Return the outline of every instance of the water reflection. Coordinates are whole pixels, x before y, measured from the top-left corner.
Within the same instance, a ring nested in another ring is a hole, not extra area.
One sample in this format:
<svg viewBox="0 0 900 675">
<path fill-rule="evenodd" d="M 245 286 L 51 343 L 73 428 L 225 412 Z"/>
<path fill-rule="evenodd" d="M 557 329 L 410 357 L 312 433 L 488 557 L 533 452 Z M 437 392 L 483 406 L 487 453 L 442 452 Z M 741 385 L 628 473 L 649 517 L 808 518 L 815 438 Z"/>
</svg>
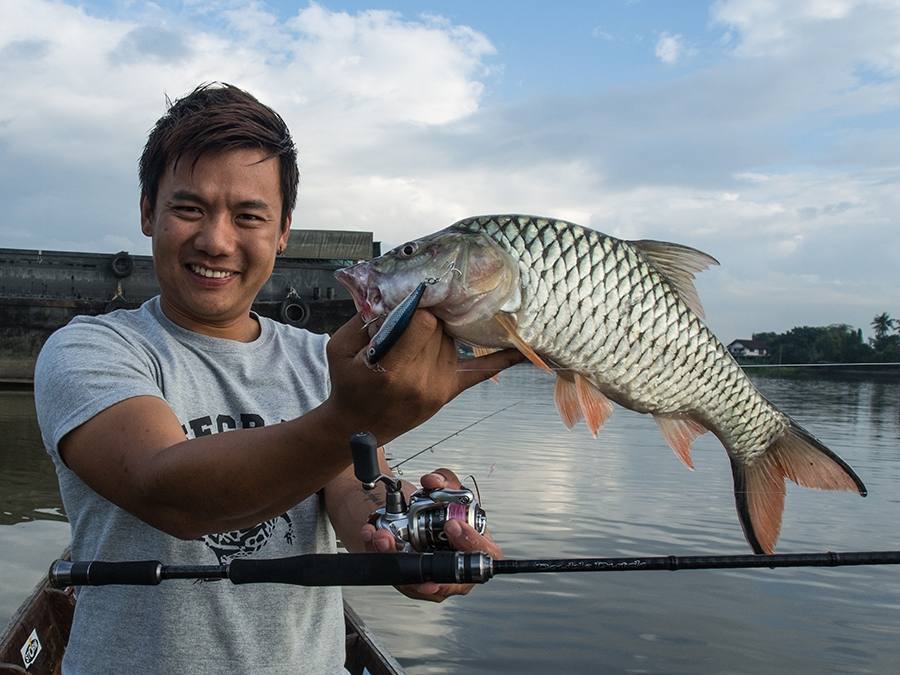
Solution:
<svg viewBox="0 0 900 675">
<path fill-rule="evenodd" d="M 390 589 L 348 589 L 348 597 L 411 673 L 539 673 L 556 672 L 735 673 L 790 672 L 802 673 L 895 672 L 900 653 L 900 597 L 895 568 L 850 568 L 539 575 L 496 578 L 467 597 L 436 605 L 412 602 Z M 495 537 L 510 558 L 571 557 L 748 552 L 734 509 L 730 467 L 723 448 L 710 433 L 694 444 L 695 472 L 687 471 L 668 448 L 651 418 L 618 408 L 596 440 L 581 425 L 568 432 L 558 419 L 552 400 L 553 381 L 528 365 L 503 374 L 499 385 L 487 383 L 465 393 L 427 424 L 389 445 L 395 463 L 491 412 L 518 401 L 513 407 L 452 438 L 403 467 L 411 480 L 440 465 L 476 475 Z M 846 459 L 867 483 L 870 497 L 789 487 L 779 551 L 900 549 L 900 382 L 790 380 L 756 377 L 762 392 Z M 4 396 L 0 417 L 2 477 L 0 485 L 7 527 L 0 527 L 0 550 L 4 550 L 4 581 L 0 589 L 0 613 L 11 611 L 69 536 L 61 517 L 54 473 L 40 445 L 29 397 Z"/>
<path fill-rule="evenodd" d="M 855 568 L 531 576 L 495 579 L 468 597 L 433 607 L 419 605 L 385 589 L 351 589 L 348 594 L 413 673 L 569 672 L 730 673 L 789 672 L 892 672 L 900 649 L 894 641 L 900 626 L 895 617 L 900 596 L 892 569 Z M 499 386 L 487 384 L 455 401 L 452 416 L 440 414 L 423 428 L 395 442 L 391 450 L 401 458 L 496 408 L 523 397 L 523 402 L 445 444 L 407 469 L 412 477 L 442 464 L 478 475 L 494 533 L 509 557 L 650 555 L 748 552 L 734 509 L 730 467 L 722 446 L 709 433 L 696 441 L 694 452 L 696 471 L 687 472 L 664 443 L 651 419 L 619 408 L 595 440 L 582 426 L 569 433 L 558 420 L 552 401 L 552 380 L 525 366 L 503 376 Z M 894 412 L 900 399 L 900 383 L 757 379 L 764 394 L 837 451 L 860 473 L 871 491 L 868 499 L 789 486 L 780 551 L 894 548 L 897 540 L 900 428 Z"/>
<path fill-rule="evenodd" d="M 48 520 L 65 521 L 55 473 L 52 463 L 44 450 L 34 412 L 32 392 L 0 392 L 0 494 L 2 501 L 0 508 L 0 526 L 35 520 Z"/>
</svg>

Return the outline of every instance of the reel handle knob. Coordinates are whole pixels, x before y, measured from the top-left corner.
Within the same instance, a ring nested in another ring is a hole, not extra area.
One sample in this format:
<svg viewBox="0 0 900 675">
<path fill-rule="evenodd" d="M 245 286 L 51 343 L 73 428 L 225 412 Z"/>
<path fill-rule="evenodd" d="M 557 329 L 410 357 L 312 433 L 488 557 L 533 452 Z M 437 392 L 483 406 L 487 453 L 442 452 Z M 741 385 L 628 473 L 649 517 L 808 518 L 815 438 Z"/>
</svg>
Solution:
<svg viewBox="0 0 900 675">
<path fill-rule="evenodd" d="M 381 474 L 377 456 L 377 441 L 374 435 L 367 431 L 354 434 L 350 440 L 355 476 L 367 489 L 372 489 Z"/>
</svg>

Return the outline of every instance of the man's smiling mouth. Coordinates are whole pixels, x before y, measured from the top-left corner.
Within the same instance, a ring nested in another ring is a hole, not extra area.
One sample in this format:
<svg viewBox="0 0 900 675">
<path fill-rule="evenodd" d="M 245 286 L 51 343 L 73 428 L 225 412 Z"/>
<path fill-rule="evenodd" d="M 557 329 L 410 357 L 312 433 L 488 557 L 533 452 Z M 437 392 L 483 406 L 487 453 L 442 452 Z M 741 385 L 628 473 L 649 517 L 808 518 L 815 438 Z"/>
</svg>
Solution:
<svg viewBox="0 0 900 675">
<path fill-rule="evenodd" d="M 196 264 L 189 264 L 188 267 L 194 274 L 208 278 L 215 278 L 217 279 L 230 277 L 234 275 L 234 272 L 217 270 L 213 270 Z"/>
</svg>

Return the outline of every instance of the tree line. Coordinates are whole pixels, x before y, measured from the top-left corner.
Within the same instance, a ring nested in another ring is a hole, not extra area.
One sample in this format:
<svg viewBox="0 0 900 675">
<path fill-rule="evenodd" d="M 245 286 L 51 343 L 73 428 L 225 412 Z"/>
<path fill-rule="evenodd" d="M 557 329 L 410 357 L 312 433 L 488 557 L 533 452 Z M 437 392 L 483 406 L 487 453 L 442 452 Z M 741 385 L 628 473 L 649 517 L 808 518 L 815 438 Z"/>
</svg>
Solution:
<svg viewBox="0 0 900 675">
<path fill-rule="evenodd" d="M 871 323 L 875 336 L 864 341 L 862 331 L 845 324 L 835 324 L 819 327 L 801 326 L 782 333 L 766 332 L 753 334 L 753 338 L 766 345 L 768 356 L 757 359 L 753 363 L 825 363 L 900 362 L 900 319 L 894 319 L 885 312 L 874 317 Z"/>
</svg>

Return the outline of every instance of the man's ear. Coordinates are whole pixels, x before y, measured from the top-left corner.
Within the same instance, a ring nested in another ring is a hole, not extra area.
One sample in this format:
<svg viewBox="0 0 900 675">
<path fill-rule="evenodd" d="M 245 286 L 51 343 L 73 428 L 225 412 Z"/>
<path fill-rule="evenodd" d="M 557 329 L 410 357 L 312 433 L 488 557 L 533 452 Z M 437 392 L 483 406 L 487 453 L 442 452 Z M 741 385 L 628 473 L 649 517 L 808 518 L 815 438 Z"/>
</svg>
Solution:
<svg viewBox="0 0 900 675">
<path fill-rule="evenodd" d="M 143 234 L 148 237 L 152 237 L 153 232 L 152 230 L 153 210 L 148 197 L 146 195 L 142 195 L 140 202 L 141 228 Z"/>
<path fill-rule="evenodd" d="M 288 214 L 282 226 L 282 230 L 278 242 L 277 250 L 283 251 L 286 250 L 287 245 L 290 233 L 290 230 L 292 222 L 292 214 Z"/>
</svg>

